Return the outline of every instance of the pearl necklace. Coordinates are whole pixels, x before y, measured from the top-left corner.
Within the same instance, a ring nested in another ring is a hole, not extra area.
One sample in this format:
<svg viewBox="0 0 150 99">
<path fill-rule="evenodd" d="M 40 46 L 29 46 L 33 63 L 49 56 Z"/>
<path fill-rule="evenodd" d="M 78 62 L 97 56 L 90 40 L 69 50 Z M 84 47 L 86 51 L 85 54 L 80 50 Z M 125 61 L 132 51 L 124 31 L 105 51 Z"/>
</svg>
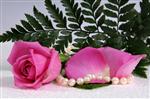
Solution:
<svg viewBox="0 0 150 99">
<path fill-rule="evenodd" d="M 75 84 L 82 85 L 85 83 L 90 83 L 90 81 L 95 80 L 105 80 L 106 82 L 110 82 L 111 80 L 112 84 L 116 85 L 119 84 L 123 85 L 128 84 L 132 82 L 134 77 L 132 76 L 134 75 L 131 75 L 127 77 L 123 77 L 119 79 L 118 77 L 113 77 L 112 80 L 109 76 L 105 76 L 90 74 L 86 75 L 85 77 L 81 78 L 79 78 L 76 80 L 72 78 L 71 79 L 65 78 L 61 75 L 60 75 L 56 78 L 56 82 L 60 85 L 65 86 L 72 86 L 70 87 L 77 85 Z"/>
</svg>

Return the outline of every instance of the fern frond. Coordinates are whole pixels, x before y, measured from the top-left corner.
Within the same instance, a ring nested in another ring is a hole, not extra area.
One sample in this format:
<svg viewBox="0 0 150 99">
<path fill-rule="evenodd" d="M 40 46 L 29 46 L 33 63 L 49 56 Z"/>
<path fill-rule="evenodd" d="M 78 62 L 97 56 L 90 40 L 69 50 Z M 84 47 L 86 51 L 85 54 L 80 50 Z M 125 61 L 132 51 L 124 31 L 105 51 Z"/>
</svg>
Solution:
<svg viewBox="0 0 150 99">
<path fill-rule="evenodd" d="M 54 28 L 52 24 L 51 20 L 49 20 L 48 16 L 46 16 L 37 10 L 38 9 L 34 6 L 33 10 L 34 14 L 34 15 L 36 18 L 41 24 L 45 29 L 53 29 Z"/>
<path fill-rule="evenodd" d="M 102 15 L 103 10 L 103 6 L 100 6 L 101 0 L 83 0 L 83 2 L 81 2 L 81 6 L 85 9 L 82 10 L 82 12 L 85 17 L 84 21 L 88 23 L 91 23 L 95 25 L 92 25 L 84 27 L 85 30 L 89 32 L 90 31 L 91 32 L 95 32 L 96 30 L 99 31 L 98 27 L 101 27 L 102 24 L 99 24 L 99 20 L 101 20 L 101 23 L 103 21 L 104 23 L 104 15 L 103 17 L 99 17 Z"/>
<path fill-rule="evenodd" d="M 66 28 L 66 17 L 64 17 L 62 11 L 59 10 L 59 8 L 57 8 L 55 4 L 52 4 L 51 0 L 45 0 L 45 4 L 46 8 L 48 11 L 50 15 L 54 20 L 54 22 L 55 22 L 57 27 L 62 28 Z"/>
<path fill-rule="evenodd" d="M 65 8 L 66 12 L 67 17 L 68 15 L 68 20 L 72 22 L 73 23 L 69 23 L 69 27 L 73 29 L 80 29 L 81 27 L 81 26 L 83 19 L 83 15 L 81 13 L 81 7 L 80 9 L 77 2 L 76 4 L 74 0 L 61 0 L 62 3 Z"/>
</svg>

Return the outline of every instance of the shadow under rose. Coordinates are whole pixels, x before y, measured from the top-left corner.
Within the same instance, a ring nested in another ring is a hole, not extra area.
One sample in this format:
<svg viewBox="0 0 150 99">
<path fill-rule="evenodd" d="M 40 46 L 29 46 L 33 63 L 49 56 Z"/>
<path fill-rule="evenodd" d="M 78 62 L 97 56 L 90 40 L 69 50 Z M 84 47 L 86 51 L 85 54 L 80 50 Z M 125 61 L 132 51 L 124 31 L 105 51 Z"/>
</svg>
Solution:
<svg viewBox="0 0 150 99">
<path fill-rule="evenodd" d="M 1 82 L 0 87 L 3 88 L 15 88 L 13 81 L 13 77 L 1 77 L 0 80 Z"/>
</svg>

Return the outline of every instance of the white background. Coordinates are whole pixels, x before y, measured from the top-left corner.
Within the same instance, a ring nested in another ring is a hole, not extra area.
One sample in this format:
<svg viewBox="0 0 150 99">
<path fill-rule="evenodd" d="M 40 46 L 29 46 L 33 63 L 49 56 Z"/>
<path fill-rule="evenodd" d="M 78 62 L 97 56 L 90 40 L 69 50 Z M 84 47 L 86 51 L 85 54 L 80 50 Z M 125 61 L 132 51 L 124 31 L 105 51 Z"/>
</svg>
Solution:
<svg viewBox="0 0 150 99">
<path fill-rule="evenodd" d="M 149 80 L 147 79 L 140 78 L 136 77 L 134 83 L 129 85 L 121 86 L 116 86 L 114 85 L 103 88 L 92 90 L 91 91 L 87 90 L 78 90 L 80 89 L 61 87 L 54 84 L 49 84 L 40 88 L 41 89 L 35 90 L 27 90 L 17 89 L 13 84 L 13 77 L 11 71 L 11 67 L 7 62 L 7 58 L 11 50 L 13 43 L 9 42 L 7 42 L 0 45 L 0 58 L 1 76 L 0 80 L 1 82 L 0 89 L 1 87 L 1 92 L 0 96 L 4 98 L 10 97 L 15 98 L 24 98 L 28 97 L 32 98 L 36 97 L 40 98 L 41 96 L 42 98 L 49 97 L 56 97 L 54 98 L 60 97 L 64 98 L 68 97 L 72 98 L 81 97 L 87 98 L 85 97 L 106 98 L 148 98 L 148 94 L 149 90 L 148 91 L 149 84 Z M 15 27 L 16 24 L 20 24 L 19 20 L 21 19 L 25 19 L 24 13 L 28 13 L 32 14 L 32 9 L 35 4 L 37 8 L 44 13 L 47 14 L 47 12 L 44 5 L 44 0 L 1 0 L 0 3 L 0 33 L 4 33 L 5 31 L 10 30 L 11 27 Z M 59 7 L 63 10 L 65 10 L 63 9 L 59 1 L 61 0 L 51 0 Z M 130 2 L 134 2 L 138 3 L 140 1 L 138 0 L 130 0 Z M 137 6 L 136 4 L 136 8 L 139 12 L 140 10 L 138 4 Z M 102 3 L 108 2 L 106 0 L 102 0 L 103 1 Z"/>
</svg>

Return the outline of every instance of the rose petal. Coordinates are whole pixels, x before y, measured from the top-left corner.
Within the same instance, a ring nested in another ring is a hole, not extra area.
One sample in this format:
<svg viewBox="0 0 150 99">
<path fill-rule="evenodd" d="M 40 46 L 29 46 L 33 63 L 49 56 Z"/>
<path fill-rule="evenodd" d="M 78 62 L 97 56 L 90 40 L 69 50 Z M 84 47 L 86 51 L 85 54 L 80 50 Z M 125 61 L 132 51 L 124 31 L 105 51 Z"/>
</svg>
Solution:
<svg viewBox="0 0 150 99">
<path fill-rule="evenodd" d="M 117 72 L 115 76 L 118 77 L 126 77 L 130 75 L 133 71 L 142 58 L 146 57 L 144 56 L 146 55 L 136 55 L 131 58 L 133 59 L 131 59 L 125 64 L 120 67 Z"/>
<path fill-rule="evenodd" d="M 60 60 L 58 52 L 54 49 L 51 49 L 51 55 L 50 66 L 49 64 L 48 69 L 46 73 L 45 78 L 43 81 L 43 84 L 48 83 L 53 80 L 57 78 L 56 77 L 60 74 L 61 68 L 61 60 Z"/>
<path fill-rule="evenodd" d="M 14 77 L 23 81 L 32 80 L 32 81 L 35 80 L 35 73 L 36 75 L 35 70 L 35 66 L 33 65 L 31 65 L 29 71 L 28 69 L 28 74 L 27 75 L 23 74 L 25 73 L 23 72 L 26 67 L 25 63 L 26 65 L 26 61 L 30 60 L 28 59 L 26 60 L 23 61 L 23 60 L 18 63 L 14 64 L 15 67 L 19 67 L 17 68 L 13 68 L 13 71 Z"/>
<path fill-rule="evenodd" d="M 76 53 L 75 55 L 70 58 L 66 65 L 65 72 L 66 70 L 66 74 L 68 78 L 72 78 L 76 79 L 80 77 L 84 77 L 88 74 L 97 74 L 103 71 L 106 66 L 106 64 L 101 53 L 95 48 L 88 47 L 86 48 L 85 48 Z"/>
<path fill-rule="evenodd" d="M 14 77 L 15 83 L 16 86 L 22 88 L 33 88 L 37 89 L 38 88 L 42 85 L 42 82 L 44 75 L 43 73 L 39 78 L 34 81 L 28 80 L 23 79 L 23 80 L 18 79 Z"/>
<path fill-rule="evenodd" d="M 30 53 L 29 50 L 29 49 L 33 49 L 37 52 L 38 52 L 43 55 L 49 57 L 50 56 L 49 51 L 51 51 L 46 48 L 42 46 L 37 42 L 30 42 L 18 41 L 16 42 L 15 43 L 13 47 L 10 55 L 8 59 L 8 62 L 12 65 L 16 62 L 16 58 L 17 59 L 21 56 L 26 55 Z"/>
<path fill-rule="evenodd" d="M 46 71 L 49 65 L 49 62 L 50 58 L 48 57 L 46 57 L 41 54 L 36 53 L 35 50 L 31 49 L 30 48 L 30 52 L 32 57 L 33 63 L 35 67 L 36 71 L 36 77 L 40 76 L 40 75 Z M 31 70 L 30 72 L 32 72 Z"/>
<path fill-rule="evenodd" d="M 26 55 L 19 57 L 13 65 L 12 69 L 13 71 L 14 76 L 18 78 L 19 79 L 24 79 L 24 77 L 21 71 L 22 66 L 26 63 L 25 62 L 31 57 L 29 55 Z"/>
<path fill-rule="evenodd" d="M 30 80 L 35 80 L 35 76 L 36 72 L 35 66 L 32 65 L 30 69 L 29 74 L 27 78 Z"/>
<path fill-rule="evenodd" d="M 100 48 L 98 49 L 103 55 L 110 69 L 110 76 L 113 77 L 117 77 L 115 76 L 120 77 L 130 75 L 131 73 L 139 62 L 143 57 L 143 55 L 138 55 L 140 56 L 131 55 L 130 53 L 124 52 L 113 48 L 107 47 L 103 47 L 105 48 Z"/>
</svg>

